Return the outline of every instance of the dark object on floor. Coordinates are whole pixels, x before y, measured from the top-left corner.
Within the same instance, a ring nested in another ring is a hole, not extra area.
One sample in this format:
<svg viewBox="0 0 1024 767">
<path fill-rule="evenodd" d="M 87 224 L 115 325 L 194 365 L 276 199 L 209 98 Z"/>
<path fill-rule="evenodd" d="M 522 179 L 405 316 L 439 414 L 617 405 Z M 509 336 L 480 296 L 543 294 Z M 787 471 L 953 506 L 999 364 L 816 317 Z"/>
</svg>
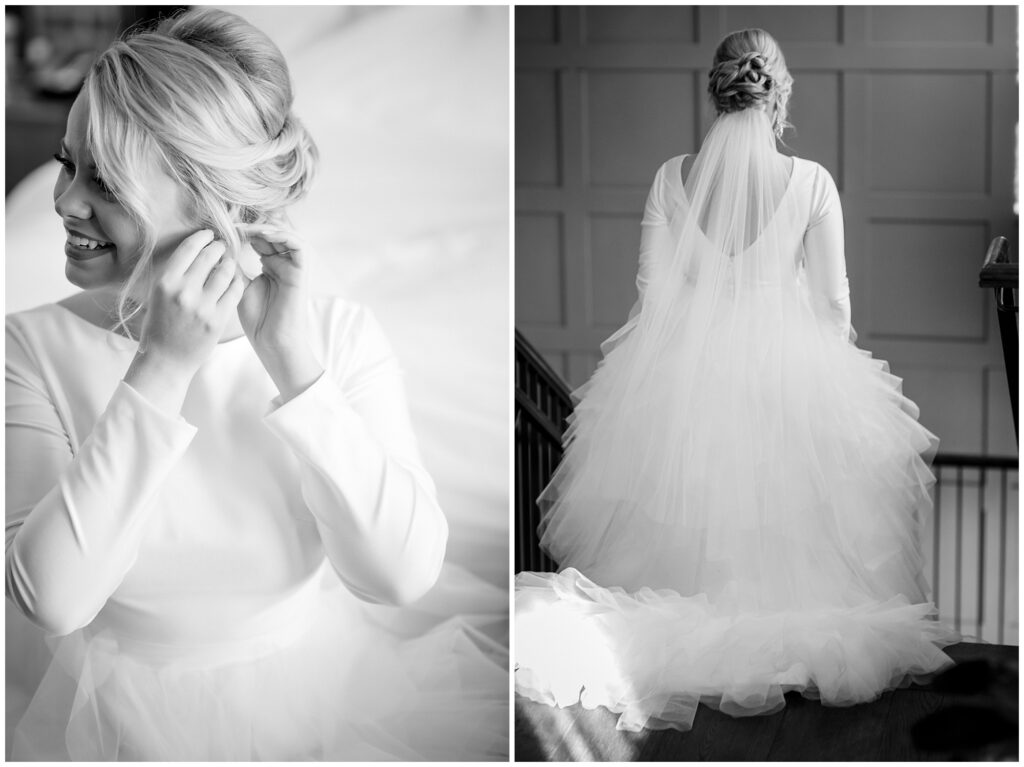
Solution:
<svg viewBox="0 0 1024 767">
<path fill-rule="evenodd" d="M 1010 720 L 993 707 L 954 705 L 926 717 L 912 727 L 912 738 L 915 745 L 922 750 L 952 754 L 957 761 L 968 760 L 974 761 L 996 758 L 1016 757 L 1017 722 Z"/>
<path fill-rule="evenodd" d="M 973 660 L 960 663 L 942 674 L 932 682 L 932 688 L 938 691 L 960 694 L 973 694 L 980 693 L 990 688 L 995 680 L 995 669 L 987 660 Z"/>
<path fill-rule="evenodd" d="M 936 752 L 957 760 L 1016 760 L 1018 756 L 1019 720 L 1019 658 L 990 659 L 986 658 L 961 663 L 936 678 L 931 685 L 933 689 L 964 697 L 964 702 L 949 706 L 926 717 L 913 726 L 912 736 L 915 747 L 926 752 Z"/>
</svg>

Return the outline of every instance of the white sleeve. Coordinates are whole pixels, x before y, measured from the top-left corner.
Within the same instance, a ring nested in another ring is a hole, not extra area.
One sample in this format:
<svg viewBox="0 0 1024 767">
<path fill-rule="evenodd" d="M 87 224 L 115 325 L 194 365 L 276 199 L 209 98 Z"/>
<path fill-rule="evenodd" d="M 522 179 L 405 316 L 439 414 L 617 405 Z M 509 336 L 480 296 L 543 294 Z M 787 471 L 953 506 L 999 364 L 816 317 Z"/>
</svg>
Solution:
<svg viewBox="0 0 1024 767">
<path fill-rule="evenodd" d="M 807 232 L 804 237 L 804 246 L 808 283 L 817 308 L 824 318 L 833 325 L 837 334 L 844 340 L 849 339 L 851 332 L 851 315 L 850 292 L 846 269 L 843 219 L 841 203 L 835 183 L 830 174 L 820 166 L 816 169 L 811 216 Z"/>
<path fill-rule="evenodd" d="M 75 453 L 54 402 L 33 361 L 30 345 L 8 322 L 6 373 L 6 507 L 5 552 L 7 595 L 26 616 L 49 633 L 64 635 L 91 622 L 135 562 L 155 495 L 192 440 L 196 430 L 179 417 L 167 416 L 124 382 L 119 383 L 104 412 L 98 418 L 91 433 Z"/>
<path fill-rule="evenodd" d="M 659 168 L 648 194 L 641 224 L 641 232 L 636 283 L 638 294 L 638 304 L 642 305 L 645 293 L 650 281 L 653 265 L 658 254 L 671 246 L 671 239 L 665 201 L 666 169 L 670 163 L 666 163 Z"/>
<path fill-rule="evenodd" d="M 638 296 L 631 308 L 626 322 L 611 336 L 601 343 L 601 351 L 606 357 L 633 329 L 637 323 L 651 278 L 657 254 L 663 249 L 671 246 L 671 238 L 665 204 L 665 172 L 669 163 L 665 163 L 658 170 L 647 197 L 642 220 L 637 273 L 635 283 Z"/>
<path fill-rule="evenodd" d="M 436 582 L 444 557 L 448 533 L 447 523 L 437 501 L 433 482 L 421 463 L 410 421 L 399 366 L 379 325 L 366 310 L 350 332 L 358 337 L 358 371 L 335 381 L 330 370 L 305 391 L 270 412 L 265 419 L 271 429 L 300 459 L 302 495 L 317 524 L 326 554 L 341 579 L 354 594 L 367 601 L 399 605 L 419 598 Z"/>
</svg>

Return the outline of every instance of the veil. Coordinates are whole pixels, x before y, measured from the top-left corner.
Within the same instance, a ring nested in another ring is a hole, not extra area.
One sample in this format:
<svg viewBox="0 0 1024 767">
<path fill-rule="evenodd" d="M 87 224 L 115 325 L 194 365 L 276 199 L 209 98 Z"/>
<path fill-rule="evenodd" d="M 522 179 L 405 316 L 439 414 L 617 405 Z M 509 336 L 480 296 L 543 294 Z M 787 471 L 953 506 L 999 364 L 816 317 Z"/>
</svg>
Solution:
<svg viewBox="0 0 1024 767">
<path fill-rule="evenodd" d="M 678 179 L 666 187 L 680 190 L 678 198 L 664 201 L 666 221 L 644 254 L 643 291 L 625 333 L 604 347 L 607 362 L 628 336 L 631 348 L 617 350 L 632 361 L 613 368 L 627 379 L 618 387 L 618 407 L 593 410 L 595 420 L 636 444 L 626 448 L 640 457 L 622 495 L 630 498 L 634 486 L 657 482 L 659 474 L 673 466 L 724 465 L 723 455 L 752 467 L 764 462 L 759 450 L 769 451 L 772 410 L 758 405 L 788 396 L 780 384 L 787 376 L 784 367 L 800 364 L 786 357 L 780 339 L 817 324 L 804 321 L 812 312 L 798 266 L 806 216 L 802 217 L 790 191 L 795 162 L 777 153 L 771 120 L 764 111 L 750 109 L 720 115 L 708 133 L 681 188 Z M 718 451 L 695 449 L 695 443 L 662 441 L 656 455 L 651 454 L 651 443 L 627 423 L 665 423 L 668 408 L 678 415 L 684 410 L 717 420 L 721 428 L 717 439 L 697 438 L 698 431 L 684 424 L 677 433 Z M 659 510 L 678 507 L 678 499 L 645 505 L 644 514 L 659 522 L 667 521 Z M 736 508 L 756 508 L 757 503 L 737 503 Z M 575 438 L 575 418 L 566 437 Z M 583 400 L 589 384 L 577 393 Z M 635 498 L 647 495 L 638 487 Z"/>
<path fill-rule="evenodd" d="M 604 357 L 593 377 L 573 394 L 577 404 L 566 429 L 566 457 L 541 496 L 541 545 L 559 562 L 598 576 L 598 582 L 682 588 L 695 580 L 672 569 L 681 560 L 729 559 L 732 572 L 749 567 L 751 581 L 774 568 L 759 553 L 769 517 L 780 536 L 810 552 L 822 538 L 833 541 L 839 550 L 875 555 L 886 536 L 903 544 L 914 534 L 908 521 L 897 534 L 883 531 L 887 525 L 852 513 L 844 520 L 820 510 L 846 508 L 834 496 L 855 475 L 868 475 L 882 498 L 888 483 L 917 490 L 932 480 L 917 454 L 934 449 L 915 423 L 916 407 L 899 394 L 899 382 L 881 363 L 847 343 L 849 331 L 833 310 L 846 285 L 842 242 L 813 258 L 835 261 L 836 282 L 826 295 L 809 278 L 804 238 L 813 222 L 807 190 L 812 168 L 777 152 L 772 122 L 766 112 L 752 108 L 718 116 L 688 171 L 677 159 L 663 164 L 649 197 L 642 234 L 639 301 L 626 324 L 603 345 Z M 642 540 L 650 556 L 642 566 L 621 564 L 606 551 L 610 538 Z M 890 425 L 871 421 L 864 413 L 890 413 L 874 403 L 893 400 L 902 411 L 897 429 L 911 444 L 879 441 Z M 739 556 L 738 531 L 750 532 L 750 557 Z M 907 594 L 922 590 L 907 567 Z M 682 554 L 699 539 L 702 551 Z"/>
<path fill-rule="evenodd" d="M 713 322 L 738 322 L 740 314 L 750 315 L 749 302 L 756 300 L 763 309 L 776 308 L 786 287 L 795 284 L 798 249 L 802 233 L 794 207 L 787 199 L 793 164 L 775 151 L 773 130 L 768 116 L 760 110 L 749 109 L 721 115 L 713 124 L 686 178 L 678 208 L 670 221 L 671 239 L 666 253 L 655 254 L 649 265 L 648 288 L 639 314 L 644 344 L 663 350 L 683 329 L 679 324 L 684 315 L 697 325 L 685 329 L 695 342 L 707 341 Z"/>
</svg>

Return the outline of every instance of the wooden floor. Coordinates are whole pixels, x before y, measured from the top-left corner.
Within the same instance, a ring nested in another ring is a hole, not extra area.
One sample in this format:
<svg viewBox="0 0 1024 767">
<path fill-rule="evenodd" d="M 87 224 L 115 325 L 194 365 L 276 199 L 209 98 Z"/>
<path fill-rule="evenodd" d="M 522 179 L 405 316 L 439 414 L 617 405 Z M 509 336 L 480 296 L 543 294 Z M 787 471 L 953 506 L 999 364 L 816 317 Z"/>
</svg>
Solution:
<svg viewBox="0 0 1024 767">
<path fill-rule="evenodd" d="M 1000 694 L 985 692 L 970 695 L 939 690 L 935 684 L 891 691 L 875 702 L 844 708 L 828 708 L 793 693 L 788 695 L 785 709 L 771 716 L 733 718 L 701 705 L 691 731 L 684 733 L 673 730 L 628 732 L 615 730 L 616 716 L 605 709 L 587 710 L 578 705 L 565 709 L 551 708 L 516 696 L 515 729 L 515 761 L 892 761 L 949 760 L 959 755 L 950 752 L 916 750 L 909 733 L 912 726 L 929 714 L 947 709 L 952 718 L 959 720 L 961 712 L 950 707 L 1004 704 L 1009 693 L 1016 707 L 1016 680 L 1006 673 L 999 682 Z M 959 664 L 983 659 L 1004 669 L 1009 663 L 1016 670 L 1018 647 L 961 643 L 945 650 Z M 1016 734 L 1009 747 L 1016 754 Z M 966 723 L 962 725 L 976 732 L 978 726 Z M 953 723 L 949 728 L 953 732 L 961 725 Z"/>
</svg>

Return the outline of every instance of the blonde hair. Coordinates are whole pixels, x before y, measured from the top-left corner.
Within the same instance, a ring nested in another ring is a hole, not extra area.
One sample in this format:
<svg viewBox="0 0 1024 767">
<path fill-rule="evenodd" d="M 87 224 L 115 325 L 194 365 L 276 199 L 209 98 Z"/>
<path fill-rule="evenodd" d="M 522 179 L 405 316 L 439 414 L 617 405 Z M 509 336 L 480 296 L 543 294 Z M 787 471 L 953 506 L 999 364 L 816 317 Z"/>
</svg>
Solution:
<svg viewBox="0 0 1024 767">
<path fill-rule="evenodd" d="M 120 293 L 116 310 L 121 328 L 142 308 L 132 294 L 151 272 L 156 236 L 147 190 L 140 185 L 141 170 L 154 161 L 184 189 L 198 228 L 210 228 L 227 244 L 229 253 L 237 253 L 242 243 L 238 224 L 285 223 L 285 209 L 304 195 L 311 183 L 319 155 L 313 140 L 291 111 L 293 96 L 287 64 L 279 50 L 267 36 L 236 15 L 204 7 L 184 13 L 113 43 L 97 60 L 84 83 L 91 103 L 87 139 L 100 176 L 140 229 L 142 242 L 133 268 Z"/>
<path fill-rule="evenodd" d="M 726 36 L 717 47 L 709 77 L 708 91 L 718 114 L 734 112 L 749 108 L 768 108 L 776 135 L 780 137 L 785 129 L 792 126 L 788 121 L 788 103 L 792 90 L 793 81 L 780 48 L 772 36 L 764 30 L 755 28 L 733 32 Z"/>
</svg>

